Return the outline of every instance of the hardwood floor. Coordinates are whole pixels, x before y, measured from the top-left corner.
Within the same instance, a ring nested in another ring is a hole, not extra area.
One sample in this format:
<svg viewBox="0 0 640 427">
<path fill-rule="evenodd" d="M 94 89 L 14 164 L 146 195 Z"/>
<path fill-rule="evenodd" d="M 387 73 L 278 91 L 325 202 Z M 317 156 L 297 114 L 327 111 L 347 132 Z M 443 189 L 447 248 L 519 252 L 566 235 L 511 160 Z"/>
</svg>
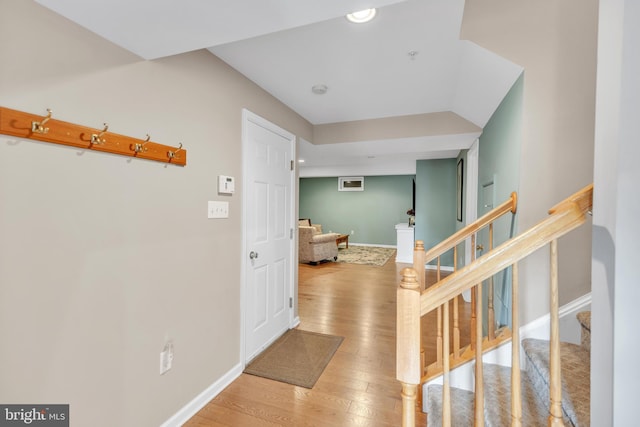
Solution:
<svg viewBox="0 0 640 427">
<path fill-rule="evenodd" d="M 400 425 L 401 417 L 400 385 L 395 378 L 395 347 L 396 291 L 400 270 L 408 265 L 394 263 L 392 258 L 384 267 L 374 267 L 331 262 L 315 266 L 299 265 L 299 303 L 300 329 L 341 336 L 345 339 L 313 389 L 298 387 L 250 375 L 243 374 L 184 425 L 189 427 L 202 426 L 305 426 L 340 427 L 353 426 L 388 427 Z M 435 342 L 434 317 L 423 317 L 423 334 L 426 343 Z M 468 325 L 469 304 L 461 302 L 461 325 Z M 425 348 L 428 363 L 435 360 L 435 343 Z M 426 426 L 426 415 L 418 411 L 416 424 Z M 436 280 L 432 276 L 427 282 Z"/>
</svg>

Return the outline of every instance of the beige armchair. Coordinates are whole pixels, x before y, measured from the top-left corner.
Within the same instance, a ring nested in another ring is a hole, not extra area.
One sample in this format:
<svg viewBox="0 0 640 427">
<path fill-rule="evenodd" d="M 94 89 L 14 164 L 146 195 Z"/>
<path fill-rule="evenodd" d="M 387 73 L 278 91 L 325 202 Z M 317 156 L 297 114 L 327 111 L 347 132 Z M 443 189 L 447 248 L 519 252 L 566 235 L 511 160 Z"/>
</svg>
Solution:
<svg viewBox="0 0 640 427">
<path fill-rule="evenodd" d="M 311 263 L 316 264 L 320 261 L 333 259 L 337 260 L 338 250 L 336 242 L 337 233 L 322 233 L 322 226 L 317 224 L 311 224 L 311 220 L 299 220 L 299 263 Z"/>
</svg>

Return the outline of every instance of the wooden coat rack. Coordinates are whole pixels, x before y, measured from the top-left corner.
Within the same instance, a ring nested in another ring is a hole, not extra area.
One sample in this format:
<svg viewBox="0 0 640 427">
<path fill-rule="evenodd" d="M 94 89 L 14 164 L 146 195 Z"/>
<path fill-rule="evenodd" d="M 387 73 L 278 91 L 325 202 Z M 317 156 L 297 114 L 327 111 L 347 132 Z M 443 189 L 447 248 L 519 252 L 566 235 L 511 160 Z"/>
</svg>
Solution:
<svg viewBox="0 0 640 427">
<path fill-rule="evenodd" d="M 187 154 L 180 143 L 178 148 L 151 142 L 148 134 L 145 140 L 117 134 L 108 131 L 108 126 L 105 122 L 103 129 L 95 129 L 54 119 L 52 119 L 52 110 L 47 110 L 48 114 L 44 117 L 11 109 L 0 107 L 0 134 L 81 148 L 173 164 L 185 166 Z"/>
</svg>

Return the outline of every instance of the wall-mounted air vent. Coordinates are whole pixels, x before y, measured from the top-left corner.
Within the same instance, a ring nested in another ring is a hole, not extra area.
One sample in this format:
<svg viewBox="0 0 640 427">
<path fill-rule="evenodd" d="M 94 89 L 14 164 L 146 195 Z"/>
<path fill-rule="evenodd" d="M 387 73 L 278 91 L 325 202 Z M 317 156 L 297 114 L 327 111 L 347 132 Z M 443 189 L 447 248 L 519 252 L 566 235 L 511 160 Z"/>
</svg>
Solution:
<svg viewBox="0 0 640 427">
<path fill-rule="evenodd" d="M 364 177 L 338 177 L 338 191 L 364 191 Z"/>
</svg>

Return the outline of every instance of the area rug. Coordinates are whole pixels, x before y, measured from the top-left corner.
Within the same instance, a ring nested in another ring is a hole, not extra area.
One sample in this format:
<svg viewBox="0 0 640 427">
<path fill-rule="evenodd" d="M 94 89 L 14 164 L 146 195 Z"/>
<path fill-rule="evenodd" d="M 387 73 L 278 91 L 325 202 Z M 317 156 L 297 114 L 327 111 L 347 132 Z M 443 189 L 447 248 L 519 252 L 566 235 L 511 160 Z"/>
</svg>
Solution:
<svg viewBox="0 0 640 427">
<path fill-rule="evenodd" d="M 391 257 L 396 252 L 396 248 L 390 248 L 370 246 L 356 246 L 352 245 L 347 248 L 339 248 L 339 250 L 337 262 L 368 265 L 379 266 L 383 266 Z"/>
<path fill-rule="evenodd" d="M 295 329 L 291 329 L 253 360 L 244 371 L 246 373 L 307 388 L 312 388 L 328 364 L 343 340 L 343 337 L 322 334 Z"/>
</svg>

